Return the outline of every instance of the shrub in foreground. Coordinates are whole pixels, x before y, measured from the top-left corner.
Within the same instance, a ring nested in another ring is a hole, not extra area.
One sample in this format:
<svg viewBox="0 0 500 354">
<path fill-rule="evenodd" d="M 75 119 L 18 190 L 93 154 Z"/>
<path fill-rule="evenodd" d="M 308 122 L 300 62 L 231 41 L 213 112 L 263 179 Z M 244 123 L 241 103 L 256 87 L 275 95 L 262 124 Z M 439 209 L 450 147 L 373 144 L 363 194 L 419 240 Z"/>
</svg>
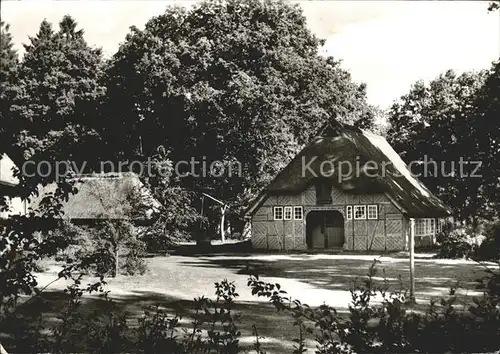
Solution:
<svg viewBox="0 0 500 354">
<path fill-rule="evenodd" d="M 499 349 L 500 327 L 500 275 L 498 269 L 490 270 L 488 276 L 480 280 L 484 294 L 470 305 L 460 304 L 455 288 L 451 288 L 449 297 L 431 303 L 430 308 L 424 313 L 416 313 L 409 307 L 406 289 L 401 286 L 398 290 L 389 291 L 386 282 L 378 285 L 374 280 L 377 269 L 375 261 L 365 278 L 351 289 L 351 299 L 348 316 L 339 314 L 335 308 L 325 305 L 313 308 L 290 297 L 279 285 L 260 280 L 258 276 L 251 276 L 248 281 L 252 294 L 269 300 L 278 311 L 290 315 L 297 334 L 294 339 L 293 353 L 304 353 L 307 339 L 316 341 L 316 353 L 367 353 L 452 352 L 491 352 Z M 59 352 L 79 352 L 188 353 L 247 353 L 250 349 L 259 354 L 265 353 L 262 334 L 258 332 L 258 325 L 253 324 L 254 343 L 251 347 L 240 344 L 241 332 L 239 328 L 245 319 L 244 313 L 235 312 L 234 305 L 238 295 L 234 284 L 226 280 L 215 284 L 215 300 L 202 297 L 194 299 L 191 307 L 183 310 L 186 316 L 168 311 L 159 304 L 149 309 L 138 319 L 120 311 L 118 304 L 109 298 L 98 283 L 82 291 L 77 278 L 75 284 L 68 288 L 68 303 L 64 311 L 60 311 L 59 323 L 49 328 L 41 328 L 43 321 L 31 320 L 14 348 L 24 350 L 29 343 L 38 351 Z M 104 304 L 98 311 L 84 315 L 82 310 L 82 296 L 85 291 L 93 292 L 97 290 L 102 291 Z M 374 302 L 376 295 L 382 301 Z"/>
</svg>

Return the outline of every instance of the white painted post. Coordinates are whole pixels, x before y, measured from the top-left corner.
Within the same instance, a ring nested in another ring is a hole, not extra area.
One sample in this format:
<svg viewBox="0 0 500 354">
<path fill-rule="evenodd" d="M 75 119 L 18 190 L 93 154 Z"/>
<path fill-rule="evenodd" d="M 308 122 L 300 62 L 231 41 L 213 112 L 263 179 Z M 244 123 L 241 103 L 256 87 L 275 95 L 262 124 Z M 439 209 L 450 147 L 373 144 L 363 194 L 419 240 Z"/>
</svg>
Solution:
<svg viewBox="0 0 500 354">
<path fill-rule="evenodd" d="M 434 221 L 434 225 L 432 239 L 432 245 L 433 247 L 436 243 L 436 235 L 438 227 L 439 219 L 435 219 L 437 218 L 433 219 Z"/>
<path fill-rule="evenodd" d="M 414 272 L 415 268 L 414 259 L 415 237 L 415 219 L 411 218 L 410 221 L 410 276 L 410 301 L 412 304 L 416 303 L 415 296 L 415 283 Z"/>
</svg>

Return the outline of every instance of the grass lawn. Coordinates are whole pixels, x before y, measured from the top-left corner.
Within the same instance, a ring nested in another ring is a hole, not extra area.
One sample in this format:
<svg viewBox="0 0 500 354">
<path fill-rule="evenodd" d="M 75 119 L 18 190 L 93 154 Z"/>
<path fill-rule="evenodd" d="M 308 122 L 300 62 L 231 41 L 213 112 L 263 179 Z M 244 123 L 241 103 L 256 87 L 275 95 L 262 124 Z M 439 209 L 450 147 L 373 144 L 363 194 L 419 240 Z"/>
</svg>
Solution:
<svg viewBox="0 0 500 354">
<path fill-rule="evenodd" d="M 235 282 L 239 295 L 236 309 L 243 313 L 242 331 L 243 335 L 242 341 L 252 343 L 251 326 L 255 323 L 264 337 L 268 352 L 289 352 L 292 344 L 290 340 L 296 336 L 289 316 L 277 313 L 265 300 L 252 296 L 247 285 L 248 273 L 257 272 L 263 280 L 278 283 L 294 298 L 313 306 L 326 303 L 344 311 L 347 309 L 350 299 L 349 289 L 355 280 L 366 275 L 368 268 L 375 257 L 380 261 L 379 269 L 380 281 L 384 273 L 391 286 L 395 288 L 399 286 L 398 276 L 401 275 L 407 287 L 409 278 L 408 259 L 396 256 L 310 254 L 294 255 L 249 254 L 233 254 L 235 255 L 159 256 L 148 258 L 149 270 L 147 274 L 133 277 L 121 276 L 114 279 L 108 279 L 107 289 L 111 291 L 110 295 L 125 309 L 132 314 L 139 316 L 146 307 L 158 303 L 168 308 L 185 307 L 194 297 L 203 296 L 213 297 L 214 290 L 213 283 L 225 279 Z M 447 295 L 451 286 L 458 280 L 464 289 L 459 292 L 467 299 L 480 294 L 475 288 L 475 279 L 485 275 L 484 266 L 466 260 L 440 260 L 418 255 L 415 262 L 416 272 L 416 283 L 417 309 L 421 309 L 428 304 L 430 299 Z M 57 278 L 59 266 L 52 264 L 49 270 L 37 275 L 40 288 Z M 47 296 L 57 297 L 69 282 L 59 280 L 49 286 Z"/>
</svg>

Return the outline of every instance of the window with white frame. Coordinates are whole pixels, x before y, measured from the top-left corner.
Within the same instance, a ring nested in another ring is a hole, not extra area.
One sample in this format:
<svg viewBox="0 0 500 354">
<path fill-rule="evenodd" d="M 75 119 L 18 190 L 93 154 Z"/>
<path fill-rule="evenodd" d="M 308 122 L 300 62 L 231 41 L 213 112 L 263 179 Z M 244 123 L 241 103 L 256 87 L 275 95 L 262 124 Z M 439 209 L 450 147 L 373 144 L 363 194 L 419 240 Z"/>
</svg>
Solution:
<svg viewBox="0 0 500 354">
<path fill-rule="evenodd" d="M 366 206 L 364 205 L 355 205 L 354 208 L 354 219 L 357 220 L 366 219 Z"/>
<path fill-rule="evenodd" d="M 303 218 L 303 210 L 302 206 L 295 206 L 294 209 L 294 220 L 302 220 Z"/>
<path fill-rule="evenodd" d="M 418 236 L 429 236 L 433 235 L 438 232 L 438 223 L 436 219 L 430 218 L 423 218 L 421 219 L 416 219 L 415 222 L 415 235 Z"/>
<path fill-rule="evenodd" d="M 283 207 L 274 207 L 274 220 L 283 220 Z"/>
<path fill-rule="evenodd" d="M 285 207 L 284 208 L 284 220 L 291 220 L 292 218 L 292 208 L 291 206 L 287 206 Z"/>
<path fill-rule="evenodd" d="M 415 234 L 416 236 L 420 236 L 425 235 L 426 227 L 426 220 L 424 219 L 418 219 L 416 220 L 415 221 Z"/>
<path fill-rule="evenodd" d="M 373 220 L 379 219 L 378 218 L 378 206 L 376 205 L 368 205 L 367 212 L 368 219 Z"/>
<path fill-rule="evenodd" d="M 436 231 L 436 226 L 435 219 L 430 219 L 428 223 L 427 224 L 427 230 L 428 234 L 434 234 Z"/>
<path fill-rule="evenodd" d="M 346 206 L 346 219 L 348 220 L 352 220 L 353 217 L 352 212 L 352 206 L 348 205 L 350 206 Z"/>
</svg>

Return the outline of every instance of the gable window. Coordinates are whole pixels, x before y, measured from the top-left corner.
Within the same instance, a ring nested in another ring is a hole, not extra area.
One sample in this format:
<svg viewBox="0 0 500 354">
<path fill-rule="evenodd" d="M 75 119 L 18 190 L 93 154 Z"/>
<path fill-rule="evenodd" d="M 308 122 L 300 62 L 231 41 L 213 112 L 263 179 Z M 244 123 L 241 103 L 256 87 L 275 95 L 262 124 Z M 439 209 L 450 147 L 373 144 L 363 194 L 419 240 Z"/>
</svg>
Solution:
<svg viewBox="0 0 500 354">
<path fill-rule="evenodd" d="M 288 207 L 284 207 L 284 220 L 291 220 L 292 218 L 292 207 L 290 206 L 286 206 Z"/>
<path fill-rule="evenodd" d="M 274 207 L 274 220 L 283 220 L 283 207 Z"/>
<path fill-rule="evenodd" d="M 378 219 L 378 206 L 376 205 L 368 205 L 368 210 L 367 215 L 369 220 L 374 220 Z"/>
<path fill-rule="evenodd" d="M 294 220 L 302 220 L 303 218 L 303 210 L 302 206 L 295 206 L 294 209 Z"/>
<path fill-rule="evenodd" d="M 330 180 L 326 179 L 320 179 L 316 184 L 316 196 L 317 204 L 320 205 L 327 204 L 331 204 L 332 202 L 332 183 Z"/>
<path fill-rule="evenodd" d="M 348 205 L 350 206 L 346 206 L 346 219 L 348 220 L 352 220 L 353 217 L 352 212 L 352 206 Z"/>
<path fill-rule="evenodd" d="M 366 219 L 366 206 L 364 205 L 358 205 L 354 206 L 354 218 L 355 220 L 359 220 Z"/>
</svg>

